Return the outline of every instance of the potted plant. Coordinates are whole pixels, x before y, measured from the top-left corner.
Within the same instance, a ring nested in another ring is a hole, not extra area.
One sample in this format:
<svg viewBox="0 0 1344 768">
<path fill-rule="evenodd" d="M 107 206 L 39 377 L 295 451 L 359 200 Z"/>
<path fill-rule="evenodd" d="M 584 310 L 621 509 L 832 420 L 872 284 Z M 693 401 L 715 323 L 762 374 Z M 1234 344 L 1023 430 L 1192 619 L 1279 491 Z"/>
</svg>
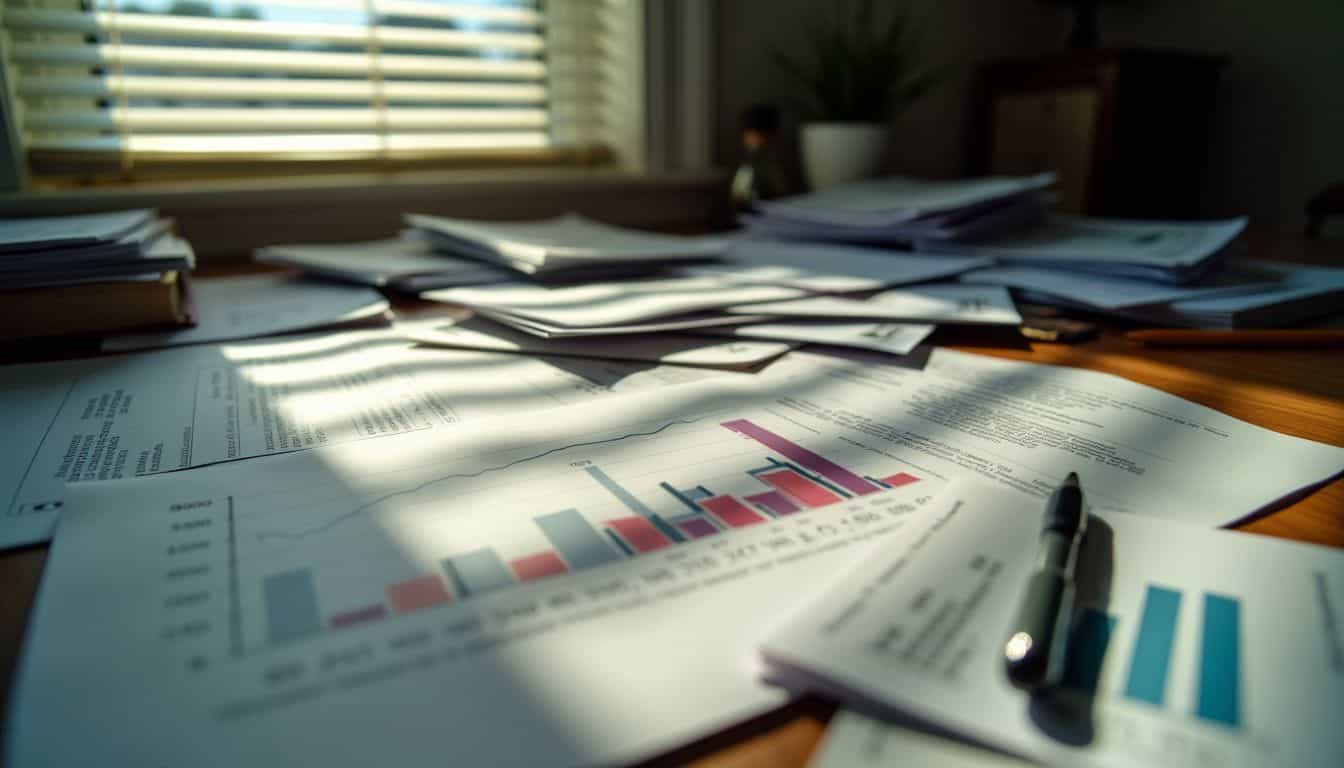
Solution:
<svg viewBox="0 0 1344 768">
<path fill-rule="evenodd" d="M 772 53 L 778 66 L 799 80 L 810 97 L 808 107 L 814 118 L 803 123 L 800 142 L 804 169 L 813 190 L 877 174 L 887 148 L 888 120 L 922 95 L 936 79 L 932 73 L 917 69 L 912 65 L 911 28 L 908 13 L 897 10 L 885 24 L 874 17 L 872 0 L 861 0 L 855 5 L 840 2 L 833 17 L 810 25 L 809 46 L 812 60 L 809 65 L 777 50 Z"/>
</svg>

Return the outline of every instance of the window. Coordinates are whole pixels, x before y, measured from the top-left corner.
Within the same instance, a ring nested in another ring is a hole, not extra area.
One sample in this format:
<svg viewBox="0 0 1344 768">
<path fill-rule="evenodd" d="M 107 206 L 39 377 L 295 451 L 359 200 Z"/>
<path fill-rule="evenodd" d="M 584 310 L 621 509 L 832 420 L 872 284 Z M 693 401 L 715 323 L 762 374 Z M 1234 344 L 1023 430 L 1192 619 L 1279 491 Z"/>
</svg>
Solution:
<svg viewBox="0 0 1344 768">
<path fill-rule="evenodd" d="M 579 162 L 622 144 L 629 127 L 619 108 L 639 91 L 623 58 L 632 55 L 623 35 L 633 26 L 624 15 L 637 3 L 618 0 L 188 0 L 3 0 L 3 63 L 8 94 L 6 116 L 12 136 L 35 178 L 138 178 L 167 173 L 226 173 L 324 161 L 327 168 L 353 164 L 524 162 Z"/>
</svg>

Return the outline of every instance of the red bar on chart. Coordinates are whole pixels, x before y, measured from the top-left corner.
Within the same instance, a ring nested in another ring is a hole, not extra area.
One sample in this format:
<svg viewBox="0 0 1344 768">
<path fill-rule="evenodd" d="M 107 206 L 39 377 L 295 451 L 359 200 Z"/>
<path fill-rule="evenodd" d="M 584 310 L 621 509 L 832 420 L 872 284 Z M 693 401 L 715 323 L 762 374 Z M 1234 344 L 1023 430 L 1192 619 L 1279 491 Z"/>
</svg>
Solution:
<svg viewBox="0 0 1344 768">
<path fill-rule="evenodd" d="M 901 472 L 881 479 L 894 488 L 918 482 L 920 478 L 905 472 Z"/>
<path fill-rule="evenodd" d="M 765 518 L 736 499 L 730 496 L 717 496 L 701 500 L 699 504 L 718 519 L 729 526 L 736 528 L 764 522 Z"/>
<path fill-rule="evenodd" d="M 757 474 L 758 479 L 782 491 L 809 508 L 820 507 L 841 501 L 842 497 L 789 469 L 785 469 L 773 472 Z"/>
<path fill-rule="evenodd" d="M 608 525 L 637 551 L 643 553 L 657 550 L 669 546 L 672 542 L 652 525 L 645 517 L 633 516 L 606 521 Z"/>
<path fill-rule="evenodd" d="M 330 620 L 330 626 L 335 630 L 382 619 L 386 614 L 386 608 L 381 604 L 375 604 L 335 614 Z"/>
<path fill-rule="evenodd" d="M 764 508 L 777 515 L 786 515 L 798 512 L 800 507 L 779 491 L 770 491 L 745 497 L 747 501 Z"/>
<path fill-rule="evenodd" d="M 721 423 L 725 428 L 747 436 L 764 446 L 783 455 L 799 465 L 830 481 L 839 487 L 858 495 L 863 495 L 879 491 L 881 488 L 826 458 L 809 450 L 746 419 L 740 419 Z"/>
<path fill-rule="evenodd" d="M 565 573 L 567 568 L 564 562 L 555 552 L 548 551 L 509 561 L 509 565 L 520 581 L 524 582 L 541 579 Z"/>
<path fill-rule="evenodd" d="M 692 538 L 695 539 L 713 535 L 720 530 L 708 521 L 702 518 L 694 518 L 682 521 L 676 524 L 682 531 Z"/>
<path fill-rule="evenodd" d="M 387 586 L 385 591 L 394 611 L 399 614 L 412 612 L 436 605 L 450 602 L 451 598 L 442 582 L 437 575 L 430 574 Z"/>
</svg>

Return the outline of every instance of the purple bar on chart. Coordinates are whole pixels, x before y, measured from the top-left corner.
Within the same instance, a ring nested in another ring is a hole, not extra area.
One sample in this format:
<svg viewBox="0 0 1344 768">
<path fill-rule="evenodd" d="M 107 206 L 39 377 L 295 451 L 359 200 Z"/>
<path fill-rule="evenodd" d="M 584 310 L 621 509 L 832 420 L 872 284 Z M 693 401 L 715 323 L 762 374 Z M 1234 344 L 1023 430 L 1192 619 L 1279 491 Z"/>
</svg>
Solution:
<svg viewBox="0 0 1344 768">
<path fill-rule="evenodd" d="M 790 469 L 783 469 L 775 472 L 758 474 L 757 479 L 782 491 L 790 497 L 799 501 L 805 506 L 812 508 L 824 506 L 841 501 L 841 497 Z"/>
<path fill-rule="evenodd" d="M 799 507 L 782 493 L 778 491 L 770 491 L 745 497 L 747 501 L 764 508 L 777 515 L 787 515 L 799 511 Z"/>
<path fill-rule="evenodd" d="M 334 615 L 330 620 L 330 626 L 334 629 L 341 629 L 385 618 L 386 610 L 382 604 L 374 604 Z"/>
<path fill-rule="evenodd" d="M 880 487 L 875 485 L 824 457 L 804 448 L 745 419 L 740 419 L 722 423 L 725 428 L 742 434 L 781 454 L 802 466 L 815 472 L 841 487 L 858 495 L 863 495 L 880 491 Z"/>
<path fill-rule="evenodd" d="M 702 518 L 694 518 L 677 523 L 678 527 L 685 533 L 693 539 L 696 539 L 713 535 L 718 533 L 718 528 L 708 521 Z"/>
<path fill-rule="evenodd" d="M 728 526 L 736 528 L 764 522 L 765 518 L 736 499 L 730 496 L 718 496 L 701 500 L 700 504 L 709 512 Z"/>
<path fill-rule="evenodd" d="M 657 550 L 669 546 L 672 542 L 656 528 L 645 517 L 633 516 L 606 521 L 608 525 L 626 542 L 637 551 L 643 553 Z"/>
<path fill-rule="evenodd" d="M 901 472 L 881 479 L 894 488 L 918 482 L 920 478 L 905 472 Z"/>
<path fill-rule="evenodd" d="M 395 613 L 402 614 L 412 612 L 435 605 L 449 602 L 451 598 L 442 582 L 437 575 L 432 574 L 389 585 L 386 589 L 386 593 Z"/>
</svg>

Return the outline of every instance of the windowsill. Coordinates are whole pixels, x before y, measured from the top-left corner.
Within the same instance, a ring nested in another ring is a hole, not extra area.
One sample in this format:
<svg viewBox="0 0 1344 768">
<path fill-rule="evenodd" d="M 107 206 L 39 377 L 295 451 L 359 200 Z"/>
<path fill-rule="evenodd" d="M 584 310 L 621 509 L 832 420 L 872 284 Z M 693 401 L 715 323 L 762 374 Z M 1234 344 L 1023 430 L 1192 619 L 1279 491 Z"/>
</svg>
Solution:
<svg viewBox="0 0 1344 768">
<path fill-rule="evenodd" d="M 202 261 L 245 261 L 258 246 L 289 242 L 329 242 L 370 240 L 394 236 L 401 226 L 402 213 L 416 212 L 473 218 L 537 218 L 575 211 L 616 224 L 670 230 L 708 229 L 728 220 L 727 176 L 720 170 L 644 174 L 609 168 L 530 168 L 526 169 L 361 173 L 107 186 L 35 191 L 0 195 L 0 216 L 49 215 L 153 206 L 176 221 L 177 231 L 192 243 Z"/>
</svg>

